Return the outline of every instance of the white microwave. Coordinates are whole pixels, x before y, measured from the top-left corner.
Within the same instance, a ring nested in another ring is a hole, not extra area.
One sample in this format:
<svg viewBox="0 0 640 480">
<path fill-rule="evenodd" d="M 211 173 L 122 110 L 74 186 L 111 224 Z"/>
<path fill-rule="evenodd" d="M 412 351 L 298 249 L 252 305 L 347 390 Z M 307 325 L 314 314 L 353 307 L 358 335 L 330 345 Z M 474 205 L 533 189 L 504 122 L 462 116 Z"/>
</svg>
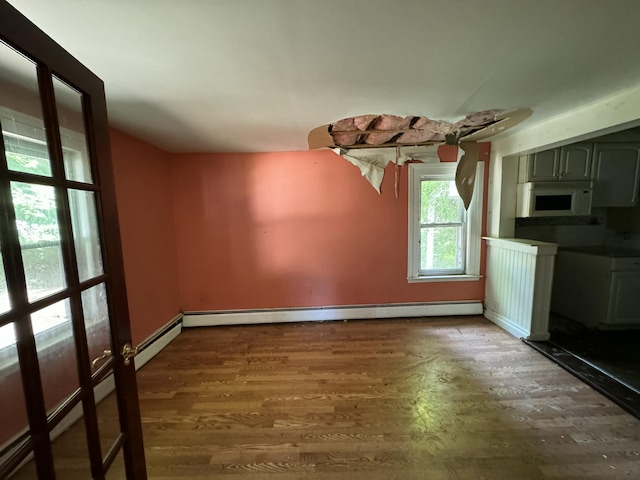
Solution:
<svg viewBox="0 0 640 480">
<path fill-rule="evenodd" d="M 528 182 L 517 185 L 517 196 L 516 217 L 574 216 L 591 214 L 592 192 L 592 182 Z"/>
</svg>

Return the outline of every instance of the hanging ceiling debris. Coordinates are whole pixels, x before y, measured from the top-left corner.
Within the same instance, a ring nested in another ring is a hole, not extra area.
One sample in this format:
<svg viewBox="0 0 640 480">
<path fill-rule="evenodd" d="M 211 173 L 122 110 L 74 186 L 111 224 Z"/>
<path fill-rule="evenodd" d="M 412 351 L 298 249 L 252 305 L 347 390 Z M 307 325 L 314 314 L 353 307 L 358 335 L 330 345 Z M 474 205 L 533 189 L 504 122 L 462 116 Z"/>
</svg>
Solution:
<svg viewBox="0 0 640 480">
<path fill-rule="evenodd" d="M 498 111 L 490 110 L 469 115 L 459 122 L 452 123 L 430 119 L 426 117 L 408 116 L 404 117 L 386 114 L 380 115 L 363 115 L 340 120 L 329 125 L 328 131 L 336 145 L 345 147 L 364 146 L 411 145 L 429 142 L 435 143 L 445 141 L 446 135 L 453 135 L 457 138 L 474 132 L 494 123 Z"/>
<path fill-rule="evenodd" d="M 461 120 L 453 123 L 440 120 L 434 120 L 424 116 L 401 116 L 385 114 L 379 115 L 363 115 L 346 118 L 311 130 L 308 136 L 309 149 L 342 147 L 350 149 L 355 148 L 363 148 L 416 145 L 429 145 L 443 143 L 448 136 L 455 138 L 456 144 L 461 141 L 478 141 L 503 132 L 507 129 L 527 119 L 532 113 L 531 109 L 526 108 L 510 112 L 505 112 L 498 110 L 487 110 L 470 114 Z"/>
<path fill-rule="evenodd" d="M 469 207 L 475 183 L 475 172 L 478 159 L 477 141 L 496 135 L 525 120 L 532 114 L 532 110 L 527 108 L 505 113 L 498 110 L 486 110 L 470 114 L 461 120 L 454 123 L 432 119 L 423 116 L 371 115 L 360 115 L 339 120 L 331 124 L 320 126 L 310 131 L 308 139 L 309 149 L 329 148 L 359 168 L 362 174 L 379 193 L 386 166 L 391 162 L 396 163 L 395 193 L 398 197 L 399 168 L 409 160 L 430 161 L 439 161 L 438 148 L 445 143 L 449 145 L 458 146 L 457 157 L 456 186 L 466 208 Z"/>
<path fill-rule="evenodd" d="M 402 165 L 411 160 L 416 160 L 424 162 L 438 162 L 438 145 L 432 145 L 423 147 L 389 148 L 365 148 L 350 150 L 339 147 L 332 149 L 336 153 L 360 169 L 361 173 L 380 195 L 381 191 L 380 188 L 383 179 L 385 169 L 389 163 L 395 163 L 397 167 Z"/>
</svg>

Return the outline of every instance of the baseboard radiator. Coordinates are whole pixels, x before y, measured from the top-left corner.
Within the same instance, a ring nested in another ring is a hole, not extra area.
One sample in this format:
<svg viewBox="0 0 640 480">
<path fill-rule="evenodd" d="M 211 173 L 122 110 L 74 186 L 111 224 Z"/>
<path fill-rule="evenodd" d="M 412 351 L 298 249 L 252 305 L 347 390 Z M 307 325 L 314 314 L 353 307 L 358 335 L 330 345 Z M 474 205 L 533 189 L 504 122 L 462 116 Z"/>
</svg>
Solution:
<svg viewBox="0 0 640 480">
<path fill-rule="evenodd" d="M 517 337 L 532 340 L 549 340 L 548 327 L 552 281 L 557 244 L 519 239 L 485 238 L 487 242 L 487 259 L 484 316 Z"/>
<path fill-rule="evenodd" d="M 211 311 L 201 312 L 185 312 L 183 318 L 183 327 L 256 324 L 317 321 L 415 317 L 432 316 L 467 315 L 479 315 L 483 314 L 482 302 L 478 300 L 471 301 L 373 305 L 335 306 L 298 308 Z"/>
</svg>

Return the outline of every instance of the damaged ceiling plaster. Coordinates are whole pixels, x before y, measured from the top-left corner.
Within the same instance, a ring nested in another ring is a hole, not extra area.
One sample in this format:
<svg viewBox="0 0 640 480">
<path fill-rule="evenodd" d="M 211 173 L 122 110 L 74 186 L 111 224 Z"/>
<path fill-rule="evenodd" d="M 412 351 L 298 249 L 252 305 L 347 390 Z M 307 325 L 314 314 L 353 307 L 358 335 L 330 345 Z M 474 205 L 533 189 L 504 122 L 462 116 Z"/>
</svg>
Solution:
<svg viewBox="0 0 640 480">
<path fill-rule="evenodd" d="M 435 143 L 444 142 L 447 135 L 454 135 L 458 138 L 472 133 L 496 122 L 496 115 L 500 112 L 493 110 L 489 110 L 472 114 L 455 123 L 429 119 L 428 117 L 408 116 L 404 117 L 386 114 L 380 115 L 363 115 L 339 120 L 329 125 L 328 131 L 337 146 L 352 148 L 359 146 L 377 146 L 414 145 L 428 142 Z"/>
<path fill-rule="evenodd" d="M 438 149 L 445 144 L 458 146 L 457 158 L 456 185 L 466 209 L 469 206 L 474 188 L 476 166 L 478 159 L 477 142 L 502 132 L 528 118 L 532 113 L 532 109 L 522 109 L 511 112 L 504 112 L 497 110 L 487 110 L 470 114 L 455 123 L 431 119 L 425 116 L 363 115 L 346 118 L 314 129 L 309 133 L 308 140 L 310 149 L 329 148 L 359 168 L 362 174 L 379 194 L 385 167 L 391 162 L 396 164 L 395 192 L 398 197 L 399 168 L 410 160 L 439 162 Z"/>
</svg>

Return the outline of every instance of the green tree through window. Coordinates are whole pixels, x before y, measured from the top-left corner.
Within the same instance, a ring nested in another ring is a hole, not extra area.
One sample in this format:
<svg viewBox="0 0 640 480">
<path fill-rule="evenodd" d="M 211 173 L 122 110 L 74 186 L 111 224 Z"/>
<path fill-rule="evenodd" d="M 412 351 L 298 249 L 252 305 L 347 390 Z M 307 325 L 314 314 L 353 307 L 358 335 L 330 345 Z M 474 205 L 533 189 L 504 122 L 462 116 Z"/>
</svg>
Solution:
<svg viewBox="0 0 640 480">
<path fill-rule="evenodd" d="M 420 271 L 432 270 L 445 271 L 464 271 L 464 260 L 462 249 L 464 245 L 464 234 L 463 229 L 465 214 L 462 202 L 458 194 L 453 180 L 438 180 L 425 178 L 420 181 Z"/>
</svg>

